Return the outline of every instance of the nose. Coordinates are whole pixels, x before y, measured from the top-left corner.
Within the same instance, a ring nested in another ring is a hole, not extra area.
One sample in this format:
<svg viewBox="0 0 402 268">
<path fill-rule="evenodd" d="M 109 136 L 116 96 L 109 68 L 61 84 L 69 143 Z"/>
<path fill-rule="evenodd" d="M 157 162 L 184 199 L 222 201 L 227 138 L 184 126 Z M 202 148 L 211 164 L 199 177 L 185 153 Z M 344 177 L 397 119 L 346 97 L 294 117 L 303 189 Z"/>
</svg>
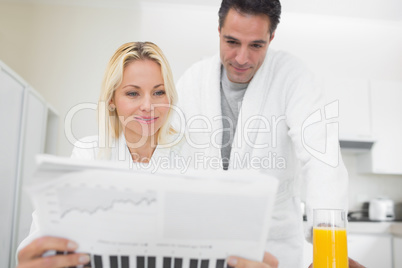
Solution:
<svg viewBox="0 0 402 268">
<path fill-rule="evenodd" d="M 152 100 L 150 96 L 144 96 L 141 101 L 140 108 L 141 111 L 145 112 L 149 112 L 153 111 L 154 107 L 153 106 Z"/>
<path fill-rule="evenodd" d="M 248 60 L 248 51 L 247 46 L 242 46 L 238 49 L 237 53 L 236 58 L 235 57 L 237 63 L 240 65 L 244 65 L 247 64 Z"/>
</svg>

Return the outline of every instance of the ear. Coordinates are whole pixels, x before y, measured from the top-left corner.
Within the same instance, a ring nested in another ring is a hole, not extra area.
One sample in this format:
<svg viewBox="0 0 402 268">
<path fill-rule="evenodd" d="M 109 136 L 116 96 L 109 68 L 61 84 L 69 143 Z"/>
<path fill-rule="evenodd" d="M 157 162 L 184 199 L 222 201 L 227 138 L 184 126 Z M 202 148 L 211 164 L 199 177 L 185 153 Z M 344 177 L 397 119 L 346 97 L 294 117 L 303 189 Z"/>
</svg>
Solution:
<svg viewBox="0 0 402 268">
<path fill-rule="evenodd" d="M 108 105 L 113 104 L 114 104 L 114 102 L 115 90 L 114 90 L 110 99 L 108 103 Z"/>
<path fill-rule="evenodd" d="M 270 38 L 270 42 L 274 39 L 275 35 L 275 31 L 274 31 L 271 36 Z"/>
<path fill-rule="evenodd" d="M 115 111 L 116 107 L 114 103 L 114 99 L 112 98 L 109 102 L 107 108 L 110 109 L 108 110 L 112 112 Z"/>
<path fill-rule="evenodd" d="M 220 26 L 218 26 L 218 27 L 219 37 L 221 33 L 221 31 Z"/>
</svg>

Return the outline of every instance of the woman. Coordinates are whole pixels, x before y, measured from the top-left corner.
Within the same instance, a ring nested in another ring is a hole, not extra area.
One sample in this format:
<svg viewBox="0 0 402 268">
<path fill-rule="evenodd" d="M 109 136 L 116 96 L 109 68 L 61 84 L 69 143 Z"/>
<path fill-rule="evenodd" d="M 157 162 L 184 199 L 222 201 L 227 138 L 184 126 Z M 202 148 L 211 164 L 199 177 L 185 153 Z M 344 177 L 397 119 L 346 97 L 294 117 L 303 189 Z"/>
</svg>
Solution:
<svg viewBox="0 0 402 268">
<path fill-rule="evenodd" d="M 172 77 L 172 73 L 168 63 L 161 50 L 155 44 L 148 42 L 131 42 L 123 45 L 115 52 L 108 65 L 104 77 L 98 106 L 99 118 L 99 136 L 86 137 L 76 143 L 72 154 L 72 158 L 87 160 L 99 159 L 103 160 L 122 161 L 130 164 L 135 163 L 149 163 L 152 158 L 167 156 L 174 144 L 177 151 L 180 147 L 176 142 L 181 140 L 176 130 L 171 126 L 172 107 L 177 101 L 177 96 Z M 78 247 L 75 243 L 62 238 L 48 237 L 37 238 L 36 215 L 34 211 L 30 235 L 20 244 L 18 257 L 19 267 L 67 267 L 86 263 L 90 260 L 86 254 L 57 255 L 52 257 L 45 258 L 41 257 L 47 250 L 66 251 L 73 251 Z"/>
</svg>

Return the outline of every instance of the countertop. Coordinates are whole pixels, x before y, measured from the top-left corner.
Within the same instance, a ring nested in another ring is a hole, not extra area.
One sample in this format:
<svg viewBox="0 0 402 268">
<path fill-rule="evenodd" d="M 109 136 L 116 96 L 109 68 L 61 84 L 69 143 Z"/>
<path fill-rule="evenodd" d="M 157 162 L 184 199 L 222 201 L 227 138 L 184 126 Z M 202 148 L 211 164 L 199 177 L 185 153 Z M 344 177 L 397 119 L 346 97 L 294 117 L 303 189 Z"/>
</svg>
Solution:
<svg viewBox="0 0 402 268">
<path fill-rule="evenodd" d="M 400 221 L 379 222 L 369 221 L 350 221 L 349 220 L 347 229 L 348 233 L 355 234 L 387 234 L 402 237 L 402 222 Z M 305 220 L 303 224 L 306 224 Z"/>
<path fill-rule="evenodd" d="M 363 233 L 368 234 L 366 233 L 375 234 L 387 234 L 399 236 L 402 236 L 402 222 L 397 222 L 391 221 L 389 222 L 349 222 L 348 225 L 348 233 Z"/>
</svg>

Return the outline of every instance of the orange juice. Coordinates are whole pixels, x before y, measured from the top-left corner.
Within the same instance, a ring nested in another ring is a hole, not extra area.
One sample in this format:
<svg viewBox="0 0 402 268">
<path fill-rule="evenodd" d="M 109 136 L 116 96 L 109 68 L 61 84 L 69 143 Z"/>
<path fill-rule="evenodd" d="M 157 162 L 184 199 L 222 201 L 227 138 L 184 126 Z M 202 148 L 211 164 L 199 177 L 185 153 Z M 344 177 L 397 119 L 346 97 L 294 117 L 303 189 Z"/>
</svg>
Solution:
<svg viewBox="0 0 402 268">
<path fill-rule="evenodd" d="M 314 227 L 313 232 L 313 268 L 348 268 L 347 237 L 346 233 L 346 229 L 341 228 L 323 227 Z"/>
</svg>

